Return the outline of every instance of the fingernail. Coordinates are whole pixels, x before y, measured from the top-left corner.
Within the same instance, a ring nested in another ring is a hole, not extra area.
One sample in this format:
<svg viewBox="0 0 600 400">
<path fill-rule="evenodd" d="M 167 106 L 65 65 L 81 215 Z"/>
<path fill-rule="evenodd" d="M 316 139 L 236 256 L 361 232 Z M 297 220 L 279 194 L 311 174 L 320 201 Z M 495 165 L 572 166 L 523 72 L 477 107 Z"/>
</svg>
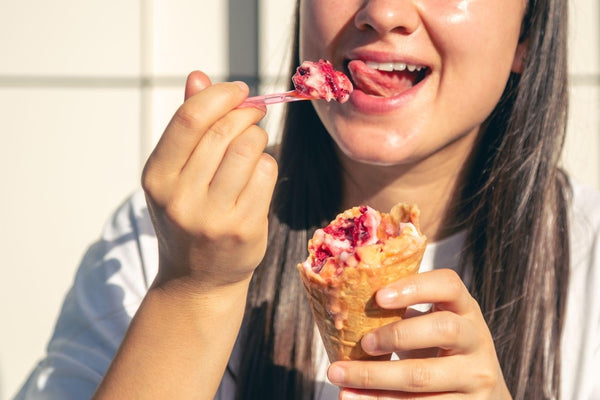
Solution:
<svg viewBox="0 0 600 400">
<path fill-rule="evenodd" d="M 237 85 L 238 87 L 244 91 L 247 91 L 248 89 L 248 87 L 246 83 L 242 81 L 234 81 L 233 83 Z"/>
<path fill-rule="evenodd" d="M 371 333 L 367 333 L 361 340 L 361 346 L 365 352 L 369 353 L 375 351 L 377 347 L 377 344 L 376 335 Z"/>
<path fill-rule="evenodd" d="M 344 369 L 336 365 L 332 365 L 329 367 L 328 374 L 328 378 L 332 384 L 338 384 L 343 382 L 344 381 L 345 373 Z"/>
<path fill-rule="evenodd" d="M 380 304 L 383 305 L 391 304 L 396 300 L 398 296 L 398 292 L 394 289 L 389 288 L 386 288 L 379 290 L 377 294 L 377 299 Z"/>
</svg>

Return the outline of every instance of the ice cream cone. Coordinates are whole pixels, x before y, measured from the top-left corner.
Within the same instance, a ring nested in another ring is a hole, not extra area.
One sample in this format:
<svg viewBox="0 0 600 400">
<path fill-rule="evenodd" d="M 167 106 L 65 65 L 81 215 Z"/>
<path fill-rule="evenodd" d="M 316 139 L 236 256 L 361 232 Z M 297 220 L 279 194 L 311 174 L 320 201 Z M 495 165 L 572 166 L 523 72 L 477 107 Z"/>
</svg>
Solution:
<svg viewBox="0 0 600 400">
<path fill-rule="evenodd" d="M 298 266 L 318 328 L 330 361 L 366 359 L 389 359 L 389 355 L 378 357 L 369 356 L 361 349 L 360 340 L 369 331 L 402 318 L 405 310 L 386 310 L 379 307 L 373 298 L 377 290 L 410 274 L 417 272 L 426 246 L 426 239 L 420 232 L 418 223 L 419 211 L 415 206 L 397 204 L 388 215 L 366 207 L 356 207 L 341 213 L 325 230 L 318 230 L 309 242 L 309 258 Z M 359 238 L 358 243 L 345 243 L 353 238 Z M 367 226 L 355 229 L 351 224 Z M 332 255 L 324 259 L 323 253 Z"/>
</svg>

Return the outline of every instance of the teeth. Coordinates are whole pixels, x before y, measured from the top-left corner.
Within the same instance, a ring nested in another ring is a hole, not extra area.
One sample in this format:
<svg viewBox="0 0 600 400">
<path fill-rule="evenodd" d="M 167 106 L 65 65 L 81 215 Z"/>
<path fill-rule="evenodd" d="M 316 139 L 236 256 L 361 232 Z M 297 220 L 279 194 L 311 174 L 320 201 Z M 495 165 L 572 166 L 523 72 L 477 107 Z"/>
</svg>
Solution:
<svg viewBox="0 0 600 400">
<path fill-rule="evenodd" d="M 380 63 L 378 68 L 384 71 L 393 71 L 394 69 L 394 64 L 392 63 Z"/>
<path fill-rule="evenodd" d="M 370 68 L 388 72 L 393 71 L 403 71 L 408 69 L 408 71 L 412 72 L 416 71 L 420 71 L 426 68 L 426 67 L 420 65 L 416 65 L 408 64 L 400 62 L 396 62 L 392 63 L 392 62 L 381 63 L 370 61 L 366 61 L 365 64 Z"/>
</svg>

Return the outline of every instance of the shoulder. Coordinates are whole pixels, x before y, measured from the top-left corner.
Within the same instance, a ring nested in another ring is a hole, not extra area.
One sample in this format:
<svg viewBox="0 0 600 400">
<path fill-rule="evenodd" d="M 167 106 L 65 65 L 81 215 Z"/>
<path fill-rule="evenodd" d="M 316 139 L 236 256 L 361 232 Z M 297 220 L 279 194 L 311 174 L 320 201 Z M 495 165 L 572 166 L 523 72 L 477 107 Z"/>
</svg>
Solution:
<svg viewBox="0 0 600 400">
<path fill-rule="evenodd" d="M 570 185 L 572 192 L 572 210 L 575 216 L 580 217 L 595 225 L 600 224 L 600 191 L 589 186 L 585 185 L 578 181 L 571 179 L 570 181 Z"/>
<path fill-rule="evenodd" d="M 145 203 L 143 192 L 139 190 L 126 199 L 109 217 L 99 238 L 89 247 L 79 265 L 71 291 L 65 303 L 65 316 L 71 315 L 77 318 L 84 318 L 93 324 L 99 321 L 107 322 L 107 316 L 122 315 L 123 328 L 136 310 L 156 272 L 157 266 L 157 246 L 154 232 Z"/>
<path fill-rule="evenodd" d="M 112 284 L 116 280 L 135 292 L 137 296 L 142 297 L 157 271 L 157 246 L 155 232 L 148 211 L 143 191 L 139 188 L 121 204 L 109 218 L 105 225 L 100 239 L 91 247 L 81 264 L 80 273 L 84 274 L 94 270 L 98 267 L 105 272 L 113 275 Z M 106 267 L 107 262 L 113 264 L 115 271 L 109 271 Z"/>
<path fill-rule="evenodd" d="M 80 263 L 71 288 L 65 299 L 60 315 L 55 328 L 54 338 L 93 335 L 110 335 L 110 351 L 114 351 L 145 294 L 157 267 L 156 255 L 154 251 L 157 247 L 154 233 L 145 205 L 143 194 L 137 191 L 119 206 L 109 218 L 99 238 L 89 246 Z M 106 343 L 108 338 L 104 337 L 97 343 Z M 50 345 L 64 343 L 54 339 Z"/>
</svg>

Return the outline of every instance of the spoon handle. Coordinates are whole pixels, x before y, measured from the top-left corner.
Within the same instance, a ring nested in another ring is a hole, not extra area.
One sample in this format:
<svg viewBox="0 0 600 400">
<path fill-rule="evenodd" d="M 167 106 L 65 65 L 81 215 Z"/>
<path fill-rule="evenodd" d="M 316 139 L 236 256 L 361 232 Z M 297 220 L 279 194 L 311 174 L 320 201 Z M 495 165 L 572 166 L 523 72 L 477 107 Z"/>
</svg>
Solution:
<svg viewBox="0 0 600 400">
<path fill-rule="evenodd" d="M 274 104 L 290 102 L 302 100 L 310 100 L 313 98 L 300 95 L 297 91 L 293 90 L 287 92 L 248 97 L 239 107 L 257 106 Z"/>
</svg>

